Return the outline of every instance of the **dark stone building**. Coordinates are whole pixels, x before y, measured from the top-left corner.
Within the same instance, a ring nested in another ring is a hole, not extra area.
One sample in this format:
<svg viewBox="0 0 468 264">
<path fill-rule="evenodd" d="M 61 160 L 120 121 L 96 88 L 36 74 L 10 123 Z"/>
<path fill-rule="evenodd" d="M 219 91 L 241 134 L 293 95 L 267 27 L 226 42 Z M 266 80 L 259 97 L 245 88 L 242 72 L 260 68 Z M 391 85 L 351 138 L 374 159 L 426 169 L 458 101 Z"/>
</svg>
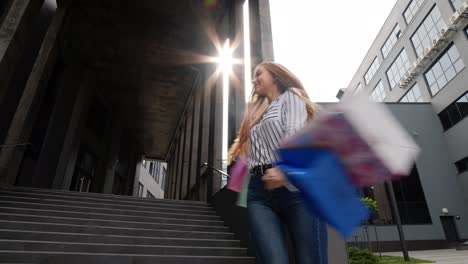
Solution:
<svg viewBox="0 0 468 264">
<path fill-rule="evenodd" d="M 219 55 L 216 46 L 228 38 L 239 43 L 234 56 L 243 57 L 242 40 L 242 1 L 95 1 L 71 0 L 61 1 L 12 0 L 1 3 L 0 56 L 0 139 L 2 143 L 0 158 L 1 185 L 11 185 L 120 194 L 132 194 L 135 166 L 142 156 L 170 163 L 167 185 L 167 198 L 184 199 L 200 174 L 200 163 L 205 162 L 219 168 L 222 98 L 221 83 L 212 77 L 218 65 L 207 60 Z M 250 1 L 252 37 L 252 63 L 272 58 L 271 30 L 269 26 L 269 17 L 267 1 Z M 230 93 L 230 140 L 234 137 L 244 103 L 243 87 L 232 86 Z M 209 183 L 211 194 L 217 190 L 210 177 Z M 243 64 L 235 66 L 234 72 L 243 73 Z"/>
<path fill-rule="evenodd" d="M 0 262 L 57 263 L 150 263 L 253 263 L 255 259 L 247 255 L 247 237 L 245 226 L 240 230 L 224 226 L 222 210 L 217 212 L 205 202 L 210 199 L 217 210 L 220 206 L 231 206 L 221 191 L 221 176 L 212 168 L 221 168 L 223 95 L 222 82 L 216 74 L 218 66 L 212 59 L 219 56 L 219 49 L 227 38 L 235 48 L 233 57 L 244 57 L 243 0 L 189 0 L 171 1 L 138 0 L 2 0 L 0 6 Z M 274 60 L 268 0 L 250 0 L 248 4 L 250 27 L 250 61 L 253 66 L 264 60 Z M 163 187 L 166 200 L 129 197 L 138 193 L 138 181 L 135 177 L 136 166 L 143 158 L 167 162 L 167 172 Z M 244 63 L 233 65 L 236 81 L 231 81 L 229 90 L 228 143 L 232 142 L 239 127 L 245 105 L 244 86 Z M 344 241 L 331 239 L 331 263 L 345 263 Z"/>
</svg>

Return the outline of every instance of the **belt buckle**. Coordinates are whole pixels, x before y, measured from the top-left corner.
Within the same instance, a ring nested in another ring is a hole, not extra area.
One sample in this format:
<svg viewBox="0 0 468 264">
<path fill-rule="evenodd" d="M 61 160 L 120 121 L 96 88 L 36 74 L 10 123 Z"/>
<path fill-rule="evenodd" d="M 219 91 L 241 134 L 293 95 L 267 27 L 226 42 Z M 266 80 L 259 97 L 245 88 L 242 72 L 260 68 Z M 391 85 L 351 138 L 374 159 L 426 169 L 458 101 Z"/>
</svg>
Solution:
<svg viewBox="0 0 468 264">
<path fill-rule="evenodd" d="M 260 168 L 262 175 L 264 175 L 266 170 L 272 168 L 271 164 L 267 164 L 265 165 L 261 165 Z"/>
</svg>

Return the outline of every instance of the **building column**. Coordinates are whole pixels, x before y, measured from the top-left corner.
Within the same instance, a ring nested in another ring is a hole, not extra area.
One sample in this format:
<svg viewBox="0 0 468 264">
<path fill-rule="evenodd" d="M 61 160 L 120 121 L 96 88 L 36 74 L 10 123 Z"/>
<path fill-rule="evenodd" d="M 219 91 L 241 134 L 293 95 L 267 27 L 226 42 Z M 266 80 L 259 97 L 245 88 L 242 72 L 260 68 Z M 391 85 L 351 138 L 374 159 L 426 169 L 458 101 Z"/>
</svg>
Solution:
<svg viewBox="0 0 468 264">
<path fill-rule="evenodd" d="M 7 90 L 16 68 L 20 61 L 22 54 L 27 43 L 25 43 L 29 32 L 29 26 L 34 17 L 35 13 L 39 12 L 44 0 L 14 0 L 6 14 L 4 21 L 0 26 L 0 105 L 3 101 Z"/>
<path fill-rule="evenodd" d="M 85 70 L 79 89 L 73 108 L 65 138 L 63 144 L 62 149 L 55 174 L 54 182 L 52 188 L 57 189 L 69 190 L 74 171 L 81 140 L 81 135 L 85 129 L 85 125 L 93 94 L 90 88 L 89 83 L 90 75 L 89 70 Z"/>
<path fill-rule="evenodd" d="M 175 132 L 177 133 L 175 141 L 174 150 L 174 166 L 173 175 L 171 183 L 171 198 L 173 199 L 177 199 L 177 195 L 176 192 L 178 185 L 177 185 L 179 173 L 180 173 L 179 166 L 180 159 L 179 155 L 180 151 L 178 140 L 180 140 L 180 135 L 179 131 Z"/>
<path fill-rule="evenodd" d="M 198 105 L 197 106 L 198 99 L 198 93 L 196 90 L 194 94 L 193 93 L 192 107 L 191 111 L 192 115 L 191 129 L 190 144 L 189 159 L 188 170 L 189 180 L 188 193 L 190 194 L 191 189 L 195 185 L 196 181 L 196 173 L 195 169 L 196 165 L 196 151 L 198 144 L 194 145 L 195 140 L 198 138 L 198 131 L 197 126 L 199 121 L 197 118 L 198 113 L 197 115 Z M 197 90 L 199 86 L 198 83 L 196 88 Z"/>
<path fill-rule="evenodd" d="M 57 98 L 50 116 L 50 120 L 47 129 L 37 162 L 34 171 L 34 175 L 32 179 L 32 186 L 40 188 L 52 188 L 57 167 L 68 130 L 69 123 L 72 117 L 73 109 L 79 91 L 80 85 L 77 81 L 83 79 L 83 69 L 79 66 L 69 65 L 65 65 L 61 63 L 57 63 L 54 67 L 63 67 L 63 75 L 59 76 Z"/>
<path fill-rule="evenodd" d="M 37 110 L 40 105 L 47 83 L 58 57 L 58 38 L 63 25 L 66 9 L 62 9 L 57 11 L 50 25 L 30 75 L 7 134 L 5 140 L 5 144 L 13 144 L 26 143 L 30 136 L 31 131 L 37 115 Z M 2 148 L 0 151 L 0 186 L 6 186 L 13 185 L 21 162 L 24 154 L 24 148 Z"/>
<path fill-rule="evenodd" d="M 204 131 L 206 119 L 204 115 L 205 111 L 205 101 L 206 87 L 203 80 L 203 82 L 201 82 L 201 86 L 198 91 L 199 95 L 199 100 L 197 104 L 199 110 L 198 111 L 198 134 L 197 143 L 199 147 L 197 148 L 196 161 L 196 182 L 198 185 L 201 174 L 201 164 L 206 161 L 203 158 L 204 152 L 202 152 L 205 148 L 206 150 L 205 144 L 203 144 L 204 140 Z"/>
<path fill-rule="evenodd" d="M 121 137 L 123 129 L 118 121 L 114 119 L 112 120 L 112 124 L 110 144 L 107 156 L 107 162 L 105 172 L 105 178 L 104 182 L 103 193 L 112 194 L 113 190 L 114 180 L 116 167 L 119 161 L 118 161 L 120 149 Z M 130 165 L 130 171 L 132 168 Z M 137 164 L 138 166 L 138 161 Z"/>
<path fill-rule="evenodd" d="M 169 192 L 170 182 L 172 178 L 173 162 L 173 155 L 171 154 L 169 154 L 167 161 L 166 159 L 167 166 L 166 175 L 164 181 L 164 186 L 162 186 L 164 191 L 164 199 L 169 199 Z"/>
<path fill-rule="evenodd" d="M 176 179 L 177 163 L 177 158 L 176 149 L 173 149 L 172 153 L 171 162 L 171 170 L 170 183 L 169 181 L 168 186 L 169 193 L 168 195 L 169 199 L 175 199 L 175 195 L 174 192 Z"/>
<path fill-rule="evenodd" d="M 251 62 L 253 67 L 263 61 L 274 61 L 273 43 L 272 36 L 271 22 L 269 0 L 249 0 L 250 24 L 251 55 Z"/>
<path fill-rule="evenodd" d="M 211 165 L 210 162 L 210 153 L 211 147 L 214 143 L 214 141 L 210 143 L 210 125 L 212 121 L 210 117 L 211 113 L 210 111 L 211 103 L 211 91 L 215 88 L 211 86 L 210 79 L 209 79 L 212 71 L 214 71 L 214 67 L 206 66 L 204 70 L 204 81 L 200 90 L 201 95 L 200 114 L 199 140 L 198 144 L 200 146 L 197 159 L 199 159 L 198 166 L 199 175 L 201 176 L 203 174 L 204 170 L 208 170 L 205 177 L 201 179 L 200 184 L 200 199 L 203 201 L 207 201 L 209 197 L 207 195 L 208 186 L 212 186 L 210 182 L 212 173 L 209 168 L 205 168 L 201 169 L 201 164 L 205 162 Z"/>
<path fill-rule="evenodd" d="M 181 193 L 182 189 L 183 171 L 184 148 L 185 146 L 184 144 L 185 132 L 182 127 L 179 127 L 179 135 L 177 147 L 178 147 L 178 154 L 177 175 L 176 188 L 176 199 L 180 200 L 181 198 L 182 200 Z M 183 120 L 182 124 L 186 122 L 186 117 L 183 117 L 184 121 Z"/>
<path fill-rule="evenodd" d="M 181 199 L 185 199 L 190 190 L 190 170 L 189 166 L 190 162 L 191 150 L 190 140 L 192 135 L 192 131 L 191 129 L 193 121 L 193 111 L 189 110 L 193 108 L 193 95 L 189 100 L 190 102 L 186 114 L 186 119 L 184 127 L 185 132 L 184 137 L 184 143 L 183 169 L 182 167 L 183 178 L 181 194 Z"/>
<path fill-rule="evenodd" d="M 245 101 L 245 97 L 249 97 L 251 95 L 245 94 L 246 89 L 245 84 L 245 64 L 237 64 L 233 66 L 233 74 L 237 77 L 235 81 L 231 80 L 229 84 L 229 103 L 228 140 L 228 147 L 230 147 L 233 143 L 238 134 L 239 129 L 244 116 L 244 112 L 246 104 Z M 244 58 L 244 32 L 243 1 L 236 3 L 235 7 L 230 15 L 229 28 L 231 39 L 240 39 L 238 48 L 234 51 L 233 58 Z M 251 86 L 251 82 L 249 79 L 247 84 Z M 251 71 L 250 67 L 248 70 Z"/>
<path fill-rule="evenodd" d="M 143 149 L 138 144 L 137 140 L 132 136 L 130 140 L 132 141 L 132 144 L 130 144 L 130 155 L 128 163 L 128 172 L 126 176 L 126 184 L 127 190 L 125 194 L 126 195 L 133 195 L 133 191 L 135 188 L 135 183 L 137 183 L 139 179 L 138 178 L 136 172 L 137 167 L 141 158 L 141 154 L 140 156 L 138 149 Z M 113 180 L 115 173 L 114 175 L 113 173 L 112 178 Z"/>
</svg>

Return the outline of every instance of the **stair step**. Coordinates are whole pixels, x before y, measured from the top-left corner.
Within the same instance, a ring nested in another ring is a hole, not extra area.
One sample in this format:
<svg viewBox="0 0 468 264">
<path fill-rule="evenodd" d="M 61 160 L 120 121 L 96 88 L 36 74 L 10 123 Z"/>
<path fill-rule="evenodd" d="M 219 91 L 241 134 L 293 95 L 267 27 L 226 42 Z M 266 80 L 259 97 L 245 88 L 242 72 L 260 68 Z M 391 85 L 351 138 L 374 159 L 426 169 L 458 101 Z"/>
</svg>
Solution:
<svg viewBox="0 0 468 264">
<path fill-rule="evenodd" d="M 91 233 L 49 232 L 51 231 L 29 231 L 9 229 L 0 229 L 0 239 L 25 240 L 38 240 L 64 242 L 68 242 L 71 241 L 79 243 L 97 243 L 132 244 L 139 245 L 143 244 L 171 246 L 190 246 L 213 247 L 240 247 L 240 240 L 208 239 L 189 239 L 185 238 L 181 239 L 171 238 L 162 238 L 139 236 L 100 235 Z"/>
<path fill-rule="evenodd" d="M 206 264 L 255 264 L 255 258 L 246 256 L 248 249 L 241 247 L 241 243 L 219 217 L 212 206 L 203 202 L 153 199 L 96 193 L 86 193 L 18 187 L 0 188 L 0 264 L 8 263 L 93 264 L 109 263 L 116 264 L 148 264 L 152 263 L 171 264 L 185 263 Z"/>
<path fill-rule="evenodd" d="M 39 216 L 45 216 L 47 217 L 52 215 L 56 217 L 78 218 L 89 219 L 103 220 L 110 221 L 119 221 L 142 222 L 149 223 L 172 224 L 198 225 L 203 226 L 223 226 L 224 222 L 220 220 L 195 220 L 180 218 L 151 217 L 145 217 L 127 216 L 107 214 L 97 213 L 82 213 L 70 211 L 51 210 L 41 209 L 20 208 L 12 207 L 4 207 L 0 206 L 0 213 L 9 214 L 27 214 Z"/>
<path fill-rule="evenodd" d="M 64 195 L 77 197 L 102 198 L 109 198 L 115 201 L 126 201 L 147 202 L 157 204 L 182 205 L 198 206 L 205 207 L 211 206 L 205 202 L 185 200 L 156 199 L 143 198 L 139 197 L 119 195 L 110 194 L 92 193 L 87 193 L 71 191 L 60 190 L 52 189 L 44 189 L 25 187 L 14 186 L 12 187 L 5 187 L 1 190 L 18 191 L 18 192 L 39 193 L 60 194 Z"/>
<path fill-rule="evenodd" d="M 208 205 L 176 204 L 172 203 L 168 204 L 163 202 L 165 200 L 157 200 L 158 202 L 151 201 L 154 199 L 142 199 L 135 201 L 131 199 L 124 200 L 123 198 L 118 200 L 106 197 L 89 197 L 81 195 L 67 195 L 63 193 L 54 193 L 32 192 L 25 192 L 16 190 L 4 189 L 0 189 L 0 194 L 21 197 L 47 198 L 60 200 L 64 201 L 68 201 L 87 202 L 95 204 L 116 205 L 128 206 L 133 207 L 138 207 L 161 208 L 175 209 L 199 211 L 206 211 L 213 212 L 214 208 Z"/>
<path fill-rule="evenodd" d="M 208 255 L 213 256 L 245 256 L 247 251 L 246 248 L 234 247 L 210 247 L 188 246 L 172 246 L 150 245 L 118 244 L 88 243 L 66 242 L 62 242 L 34 240 L 14 240 L 0 239 L 0 247 L 2 250 L 15 251 L 49 251 L 72 252 L 100 253 L 115 254 L 136 254 L 159 255 L 189 255 L 204 256 Z"/>
<path fill-rule="evenodd" d="M 456 250 L 468 250 L 468 243 L 461 243 L 455 246 Z"/>
<path fill-rule="evenodd" d="M 45 216 L 41 216 L 30 214 L 9 214 L 0 212 L 0 219 L 3 220 L 23 222 L 53 223 L 64 224 L 101 226 L 110 227 L 136 228 L 157 229 L 165 229 L 187 231 L 223 232 L 229 232 L 229 227 L 222 226 L 219 224 L 214 226 L 202 225 L 197 225 L 188 221 L 188 224 L 176 224 L 172 222 L 170 224 L 166 223 L 144 222 L 109 220 L 105 220 L 89 218 L 73 218 L 67 217 Z"/>
<path fill-rule="evenodd" d="M 145 236 L 169 238 L 185 238 L 208 239 L 234 239 L 234 234 L 230 232 L 212 232 L 192 231 L 188 231 L 161 229 L 130 228 L 114 227 L 109 227 L 90 225 L 57 224 L 56 223 L 52 224 L 47 223 L 20 221 L 14 221 L 0 220 L 0 227 L 4 229 L 14 229 L 21 230 L 40 231 L 61 232 L 84 233 L 90 233 L 102 235 L 110 235 L 141 236 Z"/>
<path fill-rule="evenodd" d="M 64 211 L 72 211 L 77 213 L 86 214 L 92 214 L 107 215 L 112 217 L 131 218 L 135 219 L 142 218 L 173 218 L 178 219 L 182 218 L 185 219 L 194 220 L 213 221 L 220 220 L 220 217 L 215 215 L 203 215 L 189 214 L 173 213 L 155 212 L 151 212 L 127 210 L 120 210 L 103 208 L 91 207 L 64 205 L 44 204 L 39 201 L 35 201 L 23 202 L 0 200 L 0 207 L 18 208 L 33 209 L 43 210 Z"/>
<path fill-rule="evenodd" d="M 39 201 L 44 204 L 66 205 L 90 207 L 105 208 L 117 210 L 130 210 L 134 211 L 157 212 L 204 215 L 216 215 L 214 208 L 193 209 L 189 209 L 166 206 L 159 206 L 157 205 L 147 206 L 135 204 L 130 205 L 120 204 L 121 203 L 116 204 L 115 201 L 101 202 L 97 203 L 94 201 L 81 201 L 66 199 L 69 197 L 56 197 L 40 194 L 18 193 L 12 192 L 0 191 L 0 199 L 7 201 L 16 201 L 20 202 Z"/>
<path fill-rule="evenodd" d="M 50 264 L 80 264 L 84 263 L 89 264 L 101 264 L 105 263 L 122 264 L 152 264 L 156 263 L 161 264 L 237 264 L 255 264 L 255 258 L 251 257 L 201 256 L 175 255 L 170 256 L 158 255 L 118 254 L 107 254 L 72 252 L 74 253 L 58 252 L 32 252 L 22 251 L 13 252 L 5 250 L 0 250 L 1 261 L 8 262 L 38 263 L 40 262 Z"/>
</svg>

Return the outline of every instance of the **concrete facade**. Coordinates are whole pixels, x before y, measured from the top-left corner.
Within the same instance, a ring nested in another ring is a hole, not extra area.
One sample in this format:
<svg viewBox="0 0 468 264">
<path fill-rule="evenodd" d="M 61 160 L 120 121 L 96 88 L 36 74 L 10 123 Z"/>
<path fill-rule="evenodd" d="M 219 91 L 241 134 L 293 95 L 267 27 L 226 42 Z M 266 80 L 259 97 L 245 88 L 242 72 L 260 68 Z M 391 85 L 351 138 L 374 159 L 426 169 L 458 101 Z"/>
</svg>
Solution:
<svg viewBox="0 0 468 264">
<path fill-rule="evenodd" d="M 428 103 L 422 106 L 416 106 L 411 104 L 389 105 L 399 119 L 409 131 L 417 134 L 416 139 L 423 151 L 416 164 L 432 220 L 432 225 L 412 226 L 404 226 L 406 237 L 411 240 L 444 240 L 445 236 L 439 218 L 442 214 L 442 208 L 448 208 L 450 215 L 460 215 L 460 220 L 455 222 L 461 239 L 468 239 L 468 235 L 462 215 L 466 215 L 468 186 L 467 172 L 458 172 L 455 166 L 456 162 L 468 156 L 468 118 L 463 117 L 452 127 L 444 130 L 437 115 L 442 113 L 468 91 L 468 74 L 466 67 L 468 60 L 467 1 L 398 0 L 393 8 L 341 98 L 345 100 L 359 91 L 370 95 L 381 81 L 386 95 L 382 102 L 388 103 L 399 102 L 418 85 L 421 97 L 418 101 Z M 432 74 L 453 47 L 459 52 L 458 67 L 453 75 L 448 77 L 449 67 L 443 66 L 441 75 Z M 397 240 L 395 227 L 379 227 L 378 228 L 384 241 Z M 431 92 L 431 75 L 441 79 L 445 78 L 446 82 L 440 84 L 437 92 Z M 366 81 L 365 77 L 376 57 L 380 63 L 371 79 Z M 400 66 L 405 63 L 396 62 L 403 49 L 407 54 L 409 67 Z M 440 16 L 437 26 L 430 28 L 428 20 L 436 16 L 438 12 Z M 397 65 L 404 69 L 395 75 L 390 67 Z M 418 53 L 417 44 L 421 43 L 428 49 Z M 420 36 L 428 36 L 428 43 L 416 39 Z M 412 9 L 412 19 L 407 19 L 408 9 Z M 426 27 L 430 33 L 423 34 L 422 27 Z M 397 36 L 389 47 L 388 45 L 393 35 Z M 384 45 L 391 48 L 384 54 Z M 398 26 L 400 30 L 396 35 L 394 30 Z M 390 87 L 393 81 L 397 85 Z"/>
<path fill-rule="evenodd" d="M 187 1 L 158 3 L 156 8 L 152 0 L 125 7 L 118 0 L 109 5 L 92 1 L 67 1 L 37 0 L 26 1 L 10 0 L 0 5 L 0 77 L 2 81 L 0 87 L 0 186 L 11 185 L 132 195 L 135 185 L 135 166 L 142 155 L 149 158 L 167 161 L 168 165 L 165 196 L 172 199 L 183 199 L 188 197 L 204 171 L 200 168 L 203 161 L 220 168 L 222 91 L 217 76 L 212 77 L 218 65 L 204 61 L 206 56 L 218 56 L 213 40 L 236 39 L 242 44 L 242 1 L 219 1 L 216 5 Z M 219 176 L 212 174 L 204 179 L 209 190 L 204 200 L 220 189 Z M 234 108 L 242 109 L 243 99 L 236 99 L 242 94 L 239 87 L 233 93 Z M 233 115 L 231 127 L 238 127 L 241 111 Z M 243 73 L 243 65 L 237 65 L 235 71 Z"/>
<path fill-rule="evenodd" d="M 447 208 L 449 216 L 460 216 L 459 220 L 455 221 L 457 230 L 461 239 L 468 239 L 468 203 L 463 199 L 464 191 L 459 181 L 459 176 L 449 157 L 449 148 L 446 143 L 443 130 L 438 118 L 434 113 L 432 106 L 428 103 L 398 104 L 386 104 L 393 114 L 406 130 L 410 133 L 421 148 L 420 154 L 416 162 L 416 167 L 418 171 L 422 187 L 432 223 L 426 224 L 403 225 L 405 236 L 412 248 L 418 249 L 449 246 L 444 242 L 446 239 L 440 217 L 446 215 L 442 212 L 442 208 Z M 397 246 L 392 247 L 390 242 L 399 240 L 395 225 L 377 225 L 376 228 L 380 242 L 387 245 L 381 248 L 398 250 Z M 362 229 L 355 234 L 361 242 L 367 241 Z M 370 240 L 376 242 L 376 237 L 372 226 L 369 230 Z"/>
<path fill-rule="evenodd" d="M 188 1 L 160 1 L 144 0 L 135 2 L 121 1 L 61 0 L 52 9 L 46 8 L 52 0 L 10 0 L 0 6 L 0 151 L 0 187 L 18 186 L 124 195 L 134 195 L 138 190 L 140 178 L 147 190 L 153 188 L 140 163 L 142 157 L 167 162 L 167 174 L 158 191 L 151 195 L 174 200 L 189 199 L 207 201 L 221 189 L 221 177 L 215 170 L 201 166 L 204 162 L 215 168 L 222 168 L 222 127 L 223 91 L 220 76 L 214 75 L 218 65 L 206 59 L 219 56 L 217 46 L 228 38 L 234 43 L 240 43 L 235 56 L 241 58 L 243 49 L 243 1 Z M 268 0 L 250 0 L 251 68 L 261 61 L 274 59 Z M 229 146 L 234 137 L 242 119 L 245 102 L 242 86 L 234 82 L 230 85 Z M 32 31 L 40 35 L 35 43 L 28 41 Z M 244 65 L 235 65 L 233 72 L 244 73 Z M 36 52 L 30 52 L 29 43 L 35 44 Z M 347 258 L 342 247 L 340 258 Z M 46 10 L 46 16 L 40 16 L 42 10 Z M 38 17 L 45 23 L 35 23 Z M 36 25 L 41 25 L 43 30 L 36 30 Z"/>
<path fill-rule="evenodd" d="M 125 7 L 117 1 L 110 5 L 93 1 L 75 1 L 31 0 L 25 1 L 11 0 L 1 4 L 0 65 L 0 118 L 0 177 L 1 185 L 18 185 L 43 188 L 72 189 L 89 185 L 88 191 L 131 194 L 135 186 L 135 165 L 141 156 L 168 162 L 167 180 L 164 187 L 167 199 L 186 199 L 194 193 L 204 193 L 202 199 L 206 200 L 221 188 L 221 176 L 213 170 L 200 167 L 204 162 L 215 168 L 222 168 L 221 150 L 222 142 L 222 110 L 223 94 L 221 76 L 215 74 L 218 64 L 205 62 L 206 56 L 219 56 L 215 47 L 229 38 L 236 46 L 234 57 L 243 57 L 243 1 L 217 1 L 216 6 L 201 2 L 194 4 L 189 1 L 174 3 L 167 1 L 156 9 L 152 0 Z M 250 0 L 249 6 L 252 69 L 258 62 L 274 59 L 269 6 L 268 0 Z M 242 120 L 245 103 L 243 84 L 244 64 L 232 67 L 238 78 L 231 82 L 229 93 L 229 143 L 233 141 Z M 85 172 L 78 172 L 81 165 L 87 166 Z M 174 11 L 184 9 L 184 15 Z"/>
<path fill-rule="evenodd" d="M 135 178 L 138 183 L 134 184 L 133 196 L 136 196 L 150 198 L 164 199 L 164 190 L 163 188 L 167 170 L 167 164 L 159 162 L 158 166 L 150 163 L 157 163 L 151 161 L 137 162 Z M 152 170 L 149 166 L 153 166 Z"/>
</svg>

